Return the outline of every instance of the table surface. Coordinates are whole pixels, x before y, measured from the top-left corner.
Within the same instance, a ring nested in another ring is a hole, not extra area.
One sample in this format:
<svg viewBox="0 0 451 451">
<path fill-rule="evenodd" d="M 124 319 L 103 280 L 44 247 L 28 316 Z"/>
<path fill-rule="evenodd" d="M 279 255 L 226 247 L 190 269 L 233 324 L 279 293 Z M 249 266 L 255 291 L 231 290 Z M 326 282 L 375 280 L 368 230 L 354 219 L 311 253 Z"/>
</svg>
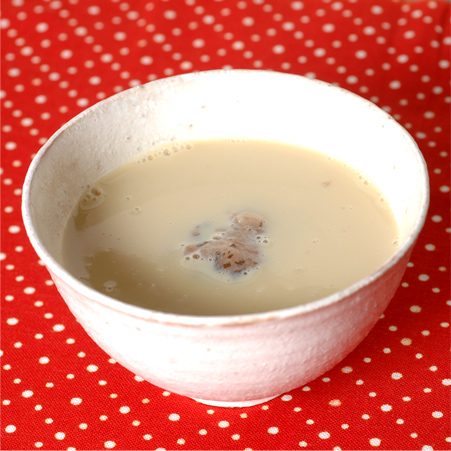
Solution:
<svg viewBox="0 0 451 451">
<path fill-rule="evenodd" d="M 1 421 L 2 449 L 296 449 L 396 449 L 431 450 L 451 448 L 450 411 L 449 309 L 450 305 L 450 169 L 450 3 L 444 1 L 334 0 L 279 1 L 275 0 L 161 0 L 128 2 L 119 0 L 4 0 L 1 22 L 2 54 L 1 269 L 2 273 L 1 361 Z M 30 161 L 47 139 L 73 116 L 102 99 L 139 84 L 177 74 L 219 68 L 271 69 L 328 81 L 367 98 L 392 115 L 415 138 L 428 164 L 432 198 L 426 221 L 398 291 L 381 319 L 363 342 L 337 366 L 311 383 L 259 406 L 230 409 L 206 406 L 151 385 L 119 365 L 95 345 L 70 313 L 28 241 L 20 216 L 21 188 Z"/>
</svg>

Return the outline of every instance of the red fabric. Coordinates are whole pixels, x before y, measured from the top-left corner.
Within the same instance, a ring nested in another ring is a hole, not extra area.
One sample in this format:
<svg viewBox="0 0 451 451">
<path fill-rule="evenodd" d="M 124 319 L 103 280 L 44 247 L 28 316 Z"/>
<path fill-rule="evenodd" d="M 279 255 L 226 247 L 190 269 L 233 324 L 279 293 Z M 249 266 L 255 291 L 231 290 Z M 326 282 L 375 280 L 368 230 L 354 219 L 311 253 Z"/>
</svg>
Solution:
<svg viewBox="0 0 451 451">
<path fill-rule="evenodd" d="M 450 284 L 449 214 L 450 90 L 450 3 L 445 1 L 335 0 L 278 1 L 274 0 L 161 0 L 128 2 L 117 0 L 5 0 L 2 5 L 2 78 L 1 269 L 2 273 L 1 414 L 2 449 L 260 449 L 398 449 L 427 450 L 451 449 L 449 332 Z M 20 215 L 21 187 L 30 160 L 46 140 L 65 122 L 95 102 L 134 85 L 170 75 L 222 67 L 268 69 L 305 75 L 334 83 L 368 98 L 392 114 L 416 139 L 429 165 L 432 206 L 400 287 L 386 312 L 363 343 L 338 366 L 311 383 L 263 405 L 236 409 L 212 408 L 164 391 L 140 380 L 112 360 L 92 342 L 66 307 L 28 241 Z"/>
</svg>

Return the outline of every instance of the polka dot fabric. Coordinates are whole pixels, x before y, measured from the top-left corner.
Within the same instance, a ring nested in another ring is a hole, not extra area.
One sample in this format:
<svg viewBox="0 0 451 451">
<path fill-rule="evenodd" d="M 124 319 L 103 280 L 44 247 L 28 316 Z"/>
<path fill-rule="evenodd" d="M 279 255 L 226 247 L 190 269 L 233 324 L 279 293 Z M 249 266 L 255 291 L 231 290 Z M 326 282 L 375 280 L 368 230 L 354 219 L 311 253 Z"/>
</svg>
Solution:
<svg viewBox="0 0 451 451">
<path fill-rule="evenodd" d="M 442 450 L 451 448 L 450 413 L 450 216 L 450 3 L 445 1 L 333 0 L 235 0 L 227 1 L 178 0 L 128 1 L 114 0 L 4 0 L 1 19 L 2 53 L 1 269 L 2 273 L 1 360 L 1 421 L 2 449 L 86 450 L 175 449 L 381 449 Z M 121 367 L 96 346 L 73 318 L 27 239 L 20 215 L 21 189 L 26 171 L 35 153 L 61 125 L 87 107 L 124 89 L 166 76 L 216 68 L 249 68 L 289 72 L 327 81 L 366 97 L 394 116 L 416 139 L 428 164 L 431 188 L 431 207 L 399 290 L 381 319 L 360 346 L 335 368 L 307 385 L 259 406 L 231 409 L 209 407 L 155 387 Z"/>
</svg>

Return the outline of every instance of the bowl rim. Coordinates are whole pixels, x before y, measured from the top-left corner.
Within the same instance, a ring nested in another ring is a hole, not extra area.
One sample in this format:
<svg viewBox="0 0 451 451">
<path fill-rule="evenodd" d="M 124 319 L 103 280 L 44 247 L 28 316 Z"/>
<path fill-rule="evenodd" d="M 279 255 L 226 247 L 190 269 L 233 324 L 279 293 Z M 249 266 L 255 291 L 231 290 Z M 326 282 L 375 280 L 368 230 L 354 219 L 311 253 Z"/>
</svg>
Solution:
<svg viewBox="0 0 451 451">
<path fill-rule="evenodd" d="M 159 79 L 127 89 L 98 102 L 76 115 L 57 130 L 39 150 L 32 160 L 25 177 L 22 192 L 22 217 L 28 237 L 35 251 L 50 273 L 67 282 L 69 286 L 85 297 L 120 312 L 149 321 L 184 326 L 228 326 L 245 325 L 289 318 L 319 310 L 345 299 L 361 290 L 382 276 L 398 263 L 413 247 L 424 225 L 429 207 L 430 195 L 429 178 L 426 162 L 415 140 L 393 117 L 370 101 L 350 91 L 327 82 L 299 75 L 268 70 L 236 69 L 218 69 L 177 75 Z M 148 85 L 172 83 L 179 80 L 183 82 L 207 76 L 215 76 L 223 74 L 249 74 L 282 77 L 294 77 L 302 79 L 306 82 L 316 84 L 350 96 L 362 104 L 362 107 L 368 107 L 392 123 L 411 145 L 422 179 L 421 193 L 423 194 L 417 218 L 407 238 L 391 257 L 374 271 L 351 285 L 328 296 L 294 306 L 262 312 L 231 315 L 203 316 L 163 312 L 127 303 L 104 294 L 86 285 L 70 274 L 45 248 L 38 236 L 33 223 L 31 211 L 31 187 L 35 173 L 41 160 L 51 148 L 54 141 L 74 124 L 104 105 L 117 101 Z"/>
</svg>

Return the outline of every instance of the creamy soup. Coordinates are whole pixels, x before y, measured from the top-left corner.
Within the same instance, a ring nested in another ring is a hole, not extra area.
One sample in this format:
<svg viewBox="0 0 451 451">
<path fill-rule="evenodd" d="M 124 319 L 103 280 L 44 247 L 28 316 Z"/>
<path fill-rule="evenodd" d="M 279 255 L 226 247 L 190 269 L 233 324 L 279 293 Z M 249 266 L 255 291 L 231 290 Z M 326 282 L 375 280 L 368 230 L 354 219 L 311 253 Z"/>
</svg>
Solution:
<svg viewBox="0 0 451 451">
<path fill-rule="evenodd" d="M 352 167 L 323 153 L 279 142 L 241 140 L 217 140 L 170 144 L 159 147 L 119 168 L 87 188 L 68 221 L 63 240 L 63 264 L 75 277 L 99 291 L 125 302 L 160 311 L 196 315 L 230 315 L 260 312 L 289 307 L 319 299 L 351 285 L 378 268 L 396 251 L 398 228 L 389 204 L 374 184 Z"/>
</svg>

